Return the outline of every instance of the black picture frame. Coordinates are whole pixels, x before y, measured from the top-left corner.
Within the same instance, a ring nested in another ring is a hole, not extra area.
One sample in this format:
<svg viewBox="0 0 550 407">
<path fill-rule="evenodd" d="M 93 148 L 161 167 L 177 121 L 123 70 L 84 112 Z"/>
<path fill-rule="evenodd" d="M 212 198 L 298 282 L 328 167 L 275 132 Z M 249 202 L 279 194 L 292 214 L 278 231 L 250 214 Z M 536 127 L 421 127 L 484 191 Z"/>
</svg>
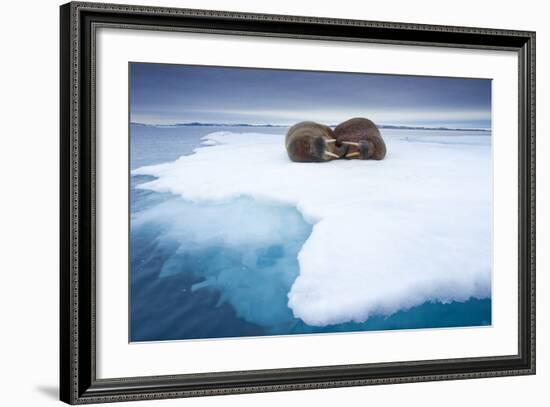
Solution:
<svg viewBox="0 0 550 407">
<path fill-rule="evenodd" d="M 517 375 L 535 374 L 535 32 L 352 20 L 121 5 L 74 2 L 60 6 L 60 219 L 60 399 L 67 403 L 76 404 L 304 389 Z M 95 98 L 94 41 L 95 29 L 101 26 L 113 26 L 141 30 L 161 30 L 377 43 L 517 51 L 519 63 L 519 165 L 518 169 L 519 229 L 518 238 L 519 260 L 517 267 L 518 273 L 519 323 L 518 354 L 495 357 L 487 357 L 278 369 L 232 372 L 101 379 L 96 378 L 95 261 Z"/>
</svg>

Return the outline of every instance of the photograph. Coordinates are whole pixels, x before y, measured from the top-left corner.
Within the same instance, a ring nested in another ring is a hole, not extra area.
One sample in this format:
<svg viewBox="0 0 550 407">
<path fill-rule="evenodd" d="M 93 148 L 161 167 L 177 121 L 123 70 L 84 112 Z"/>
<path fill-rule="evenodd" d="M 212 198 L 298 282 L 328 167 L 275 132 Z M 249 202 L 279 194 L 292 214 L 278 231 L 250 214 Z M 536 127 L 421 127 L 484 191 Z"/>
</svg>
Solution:
<svg viewBox="0 0 550 407">
<path fill-rule="evenodd" d="M 492 325 L 493 200 L 492 125 L 492 78 L 447 77 L 155 63 L 130 61 L 128 65 L 129 225 L 129 342 L 144 342 L 341 333 L 420 329 L 465 329 Z"/>
<path fill-rule="evenodd" d="M 51 254 L 58 262 L 58 332 L 54 338 L 57 352 L 40 349 L 44 355 L 58 355 L 59 400 L 69 404 L 146 401 L 153 405 L 173 399 L 231 395 L 237 403 L 263 404 L 347 404 L 354 398 L 387 403 L 388 390 L 401 403 L 425 396 L 424 385 L 439 388 L 432 400 L 442 400 L 450 393 L 467 395 L 454 401 L 462 405 L 474 396 L 485 403 L 519 403 L 542 388 L 537 353 L 537 308 L 536 256 L 536 104 L 536 44 L 544 35 L 543 17 L 524 6 L 494 17 L 494 5 L 463 4 L 451 13 L 433 5 L 401 4 L 362 8 L 358 5 L 277 3 L 270 9 L 191 3 L 156 6 L 145 1 L 137 5 L 71 1 L 58 7 L 57 51 L 42 47 L 46 54 L 60 57 L 51 67 L 57 76 L 36 73 L 36 63 L 17 64 L 16 69 L 34 68 L 25 78 L 58 88 L 59 104 L 37 103 L 42 119 L 8 121 L 37 127 L 35 140 L 44 140 L 46 118 L 59 126 L 58 159 L 58 191 L 59 249 Z M 43 184 L 13 180 L 26 188 L 14 203 L 35 205 Z M 25 141 L 19 149 L 10 149 L 15 169 L 37 160 L 14 152 L 29 153 L 28 137 L 14 137 Z M 39 209 L 25 211 L 51 221 L 41 199 Z M 54 157 L 44 146 L 36 149 L 39 155 Z M 34 284 L 51 297 L 52 287 Z M 41 276 L 44 256 L 35 256 Z M 35 93 L 51 100 L 53 91 Z M 52 325 L 51 320 L 20 318 Z"/>
</svg>

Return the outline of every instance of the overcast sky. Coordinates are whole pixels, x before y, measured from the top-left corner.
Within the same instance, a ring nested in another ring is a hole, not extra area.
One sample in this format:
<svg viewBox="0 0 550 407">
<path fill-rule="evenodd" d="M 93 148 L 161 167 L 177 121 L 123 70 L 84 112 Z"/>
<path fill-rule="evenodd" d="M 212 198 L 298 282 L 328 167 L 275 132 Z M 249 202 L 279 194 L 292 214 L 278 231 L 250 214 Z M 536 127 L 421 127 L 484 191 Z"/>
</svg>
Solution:
<svg viewBox="0 0 550 407">
<path fill-rule="evenodd" d="M 292 124 L 306 119 L 333 125 L 352 117 L 360 116 L 369 118 L 380 124 L 491 128 L 491 81 L 486 79 L 470 79 L 299 71 L 133 63 L 130 67 L 130 90 L 131 122 L 166 124 L 196 122 L 267 124 Z"/>
</svg>

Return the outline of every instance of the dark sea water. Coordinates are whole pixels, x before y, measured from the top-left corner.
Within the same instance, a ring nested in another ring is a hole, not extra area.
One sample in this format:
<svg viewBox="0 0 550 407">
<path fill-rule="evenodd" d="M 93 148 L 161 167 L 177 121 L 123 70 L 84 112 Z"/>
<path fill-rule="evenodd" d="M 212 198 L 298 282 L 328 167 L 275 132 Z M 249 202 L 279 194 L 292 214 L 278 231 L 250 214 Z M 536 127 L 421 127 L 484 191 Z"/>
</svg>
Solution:
<svg viewBox="0 0 550 407">
<path fill-rule="evenodd" d="M 356 331 L 477 326 L 491 324 L 491 299 L 471 299 L 465 302 L 437 303 L 428 302 L 416 307 L 398 312 L 388 317 L 375 316 L 362 323 L 348 323 L 319 327 L 309 326 L 294 317 L 287 305 L 287 294 L 299 272 L 296 256 L 313 228 L 294 207 L 259 202 L 247 197 L 227 202 L 197 204 L 173 195 L 135 188 L 153 178 L 134 174 L 131 178 L 130 202 L 131 218 L 130 244 L 130 341 L 149 341 Z M 131 169 L 171 161 L 183 155 L 192 154 L 204 135 L 217 131 L 269 133 L 284 133 L 286 128 L 214 127 L 206 126 L 160 127 L 131 125 Z"/>
</svg>

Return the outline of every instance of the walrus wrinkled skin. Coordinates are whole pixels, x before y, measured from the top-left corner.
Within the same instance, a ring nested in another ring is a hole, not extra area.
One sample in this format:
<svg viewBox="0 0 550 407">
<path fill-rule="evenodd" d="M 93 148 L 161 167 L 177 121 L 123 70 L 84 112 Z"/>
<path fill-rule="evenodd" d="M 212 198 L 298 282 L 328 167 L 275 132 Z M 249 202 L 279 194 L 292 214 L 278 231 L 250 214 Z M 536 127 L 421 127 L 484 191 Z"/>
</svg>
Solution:
<svg viewBox="0 0 550 407">
<path fill-rule="evenodd" d="M 289 129 L 286 136 L 285 144 L 288 155 L 291 160 L 297 162 L 322 162 L 340 158 L 346 153 L 348 147 L 337 146 L 336 139 L 332 130 L 328 126 L 309 121 L 305 121 L 296 124 Z"/>
<path fill-rule="evenodd" d="M 353 118 L 338 125 L 333 131 L 337 141 L 337 146 L 342 146 L 348 148 L 343 158 L 352 159 L 362 159 L 383 160 L 386 154 L 386 146 L 384 141 L 381 136 L 378 128 L 372 121 L 365 118 Z"/>
</svg>

